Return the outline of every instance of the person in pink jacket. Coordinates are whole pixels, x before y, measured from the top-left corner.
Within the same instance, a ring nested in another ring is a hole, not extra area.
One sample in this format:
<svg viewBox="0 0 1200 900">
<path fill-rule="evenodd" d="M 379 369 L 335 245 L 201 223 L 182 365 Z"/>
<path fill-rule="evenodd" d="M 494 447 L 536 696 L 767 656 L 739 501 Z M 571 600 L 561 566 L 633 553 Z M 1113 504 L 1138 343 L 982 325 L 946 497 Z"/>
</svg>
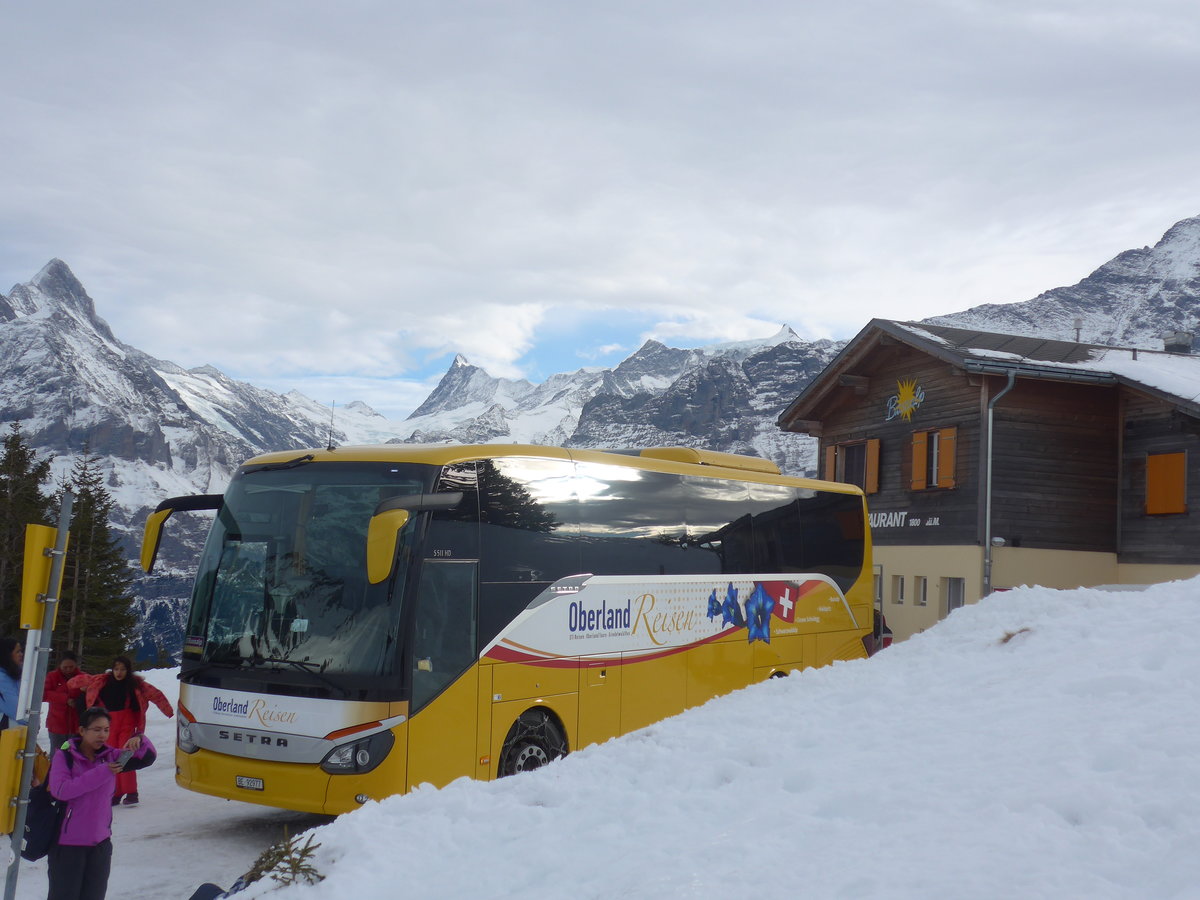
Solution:
<svg viewBox="0 0 1200 900">
<path fill-rule="evenodd" d="M 147 707 L 153 702 L 167 718 L 173 717 L 174 712 L 169 700 L 155 687 L 133 673 L 133 663 L 128 657 L 119 656 L 114 659 L 110 671 L 91 677 L 86 688 L 86 702 L 89 707 L 103 706 L 111 715 L 111 731 L 108 741 L 110 747 L 123 747 L 131 735 L 145 733 Z M 111 804 L 136 805 L 139 801 L 136 773 L 130 771 L 119 774 L 115 783 Z"/>
<path fill-rule="evenodd" d="M 107 745 L 110 729 L 110 714 L 102 708 L 90 708 L 82 715 L 78 735 L 69 739 L 64 750 L 54 755 L 48 779 L 50 793 L 67 804 L 58 840 L 48 854 L 49 900 L 104 900 L 111 866 L 112 847 L 111 840 L 112 809 L 111 798 L 118 773 L 150 765 L 157 756 L 153 745 L 145 735 L 133 734 L 123 747 L 133 752 L 127 761 L 121 762 L 122 750 Z"/>
</svg>

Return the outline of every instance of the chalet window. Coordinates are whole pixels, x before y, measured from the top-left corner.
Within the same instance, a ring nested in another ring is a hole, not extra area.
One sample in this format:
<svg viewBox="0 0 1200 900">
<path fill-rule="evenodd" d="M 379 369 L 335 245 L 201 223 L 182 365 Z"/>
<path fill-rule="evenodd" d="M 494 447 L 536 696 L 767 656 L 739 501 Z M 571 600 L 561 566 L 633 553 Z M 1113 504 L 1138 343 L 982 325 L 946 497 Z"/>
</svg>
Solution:
<svg viewBox="0 0 1200 900">
<path fill-rule="evenodd" d="M 903 604 L 905 592 L 905 576 L 892 576 L 892 602 L 895 604 Z"/>
<path fill-rule="evenodd" d="M 912 435 L 911 489 L 916 490 L 953 488 L 956 484 L 955 475 L 957 427 L 950 427 L 936 430 L 916 432 Z"/>
<path fill-rule="evenodd" d="M 944 584 L 944 591 L 946 599 L 946 613 L 947 615 L 955 609 L 962 607 L 965 601 L 965 579 L 960 577 L 947 577 L 942 579 Z"/>
<path fill-rule="evenodd" d="M 1146 494 L 1145 511 L 1147 515 L 1162 515 L 1186 513 L 1186 452 L 1164 454 L 1151 454 L 1147 455 L 1146 480 Z"/>
<path fill-rule="evenodd" d="M 854 484 L 863 489 L 864 493 L 871 494 L 879 491 L 879 456 L 880 442 L 878 438 L 863 441 L 841 443 L 826 447 L 824 472 L 823 476 L 825 480 Z"/>
<path fill-rule="evenodd" d="M 914 594 L 913 601 L 914 605 L 921 606 L 927 605 L 928 585 L 928 579 L 923 576 L 914 576 Z"/>
</svg>

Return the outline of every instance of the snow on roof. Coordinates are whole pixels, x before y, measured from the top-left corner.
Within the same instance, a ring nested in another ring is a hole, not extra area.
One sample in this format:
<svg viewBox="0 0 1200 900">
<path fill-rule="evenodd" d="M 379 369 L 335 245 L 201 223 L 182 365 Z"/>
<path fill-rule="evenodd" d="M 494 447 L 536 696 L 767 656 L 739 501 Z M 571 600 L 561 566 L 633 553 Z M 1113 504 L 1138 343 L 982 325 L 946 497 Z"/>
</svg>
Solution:
<svg viewBox="0 0 1200 900">
<path fill-rule="evenodd" d="M 1095 352 L 1095 358 L 1086 363 L 1073 364 L 1078 368 L 1110 372 L 1127 381 L 1147 386 L 1193 402 L 1200 400 L 1200 356 L 1152 351 L 1112 348 Z"/>
<path fill-rule="evenodd" d="M 1042 340 L 1033 338 L 972 332 L 966 329 L 938 327 L 936 331 L 906 322 L 892 322 L 896 327 L 924 341 L 940 345 L 967 359 L 983 359 L 1047 369 L 1111 374 L 1130 386 L 1141 386 L 1191 402 L 1200 402 L 1200 355 Z M 1009 344 L 1029 348 L 1030 355 L 973 344 L 985 344 L 1011 337 Z M 972 336 L 957 342 L 950 337 L 950 331 Z M 1048 348 L 1054 348 L 1055 353 L 1043 353 Z"/>
</svg>

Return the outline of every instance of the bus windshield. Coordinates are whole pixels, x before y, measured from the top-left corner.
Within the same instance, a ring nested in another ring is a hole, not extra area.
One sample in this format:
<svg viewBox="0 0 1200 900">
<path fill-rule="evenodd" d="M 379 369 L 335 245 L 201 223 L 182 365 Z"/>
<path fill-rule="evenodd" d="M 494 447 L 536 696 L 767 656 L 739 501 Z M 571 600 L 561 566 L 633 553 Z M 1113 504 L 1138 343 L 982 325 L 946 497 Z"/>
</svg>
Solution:
<svg viewBox="0 0 1200 900">
<path fill-rule="evenodd" d="M 302 462 L 298 464 L 245 469 L 234 477 L 215 520 L 199 566 L 184 646 L 185 659 L 216 664 L 304 670 L 323 678 L 326 673 L 359 676 L 392 675 L 396 670 L 402 594 L 414 525 L 413 521 L 401 531 L 394 576 L 379 585 L 368 584 L 365 560 L 367 525 L 381 500 L 427 491 L 438 470 L 420 464 Z"/>
</svg>

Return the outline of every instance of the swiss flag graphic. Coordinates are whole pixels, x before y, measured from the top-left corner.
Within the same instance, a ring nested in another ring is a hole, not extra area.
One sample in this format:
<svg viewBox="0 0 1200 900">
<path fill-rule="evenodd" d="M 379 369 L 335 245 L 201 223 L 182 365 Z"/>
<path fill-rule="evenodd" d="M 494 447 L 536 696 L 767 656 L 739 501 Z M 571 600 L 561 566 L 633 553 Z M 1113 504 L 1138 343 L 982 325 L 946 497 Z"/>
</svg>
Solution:
<svg viewBox="0 0 1200 900">
<path fill-rule="evenodd" d="M 824 582 L 816 581 L 808 581 L 803 583 L 779 581 L 760 582 L 764 591 L 776 602 L 772 613 L 774 617 L 790 623 L 795 621 L 796 607 L 799 600 L 812 591 L 822 586 Z"/>
</svg>

